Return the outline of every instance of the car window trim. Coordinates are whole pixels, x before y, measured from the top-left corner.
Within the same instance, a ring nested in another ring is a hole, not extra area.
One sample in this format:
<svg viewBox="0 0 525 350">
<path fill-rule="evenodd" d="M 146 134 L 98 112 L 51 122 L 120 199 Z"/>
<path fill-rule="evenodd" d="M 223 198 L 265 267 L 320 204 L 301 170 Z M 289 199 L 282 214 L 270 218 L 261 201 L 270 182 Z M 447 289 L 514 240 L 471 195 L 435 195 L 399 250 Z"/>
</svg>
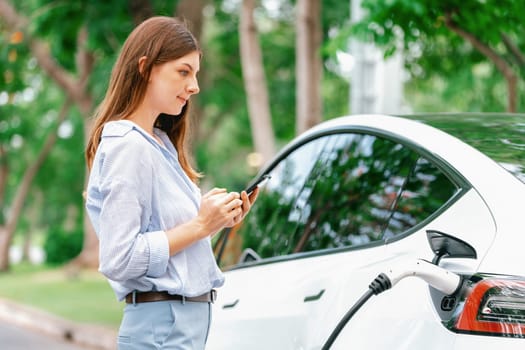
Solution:
<svg viewBox="0 0 525 350">
<path fill-rule="evenodd" d="M 334 126 L 327 130 L 320 130 L 303 137 L 299 137 L 279 152 L 271 163 L 264 167 L 259 173 L 257 177 L 270 172 L 285 158 L 301 146 L 319 138 L 332 135 L 349 133 L 369 135 L 383 138 L 400 144 L 408 148 L 417 154 L 427 159 L 448 177 L 459 189 L 448 201 L 437 210 L 422 221 L 404 232 L 396 236 L 379 240 L 356 246 L 329 248 L 308 252 L 301 252 L 263 259 L 256 261 L 242 263 L 238 263 L 226 267 L 225 270 L 231 270 L 287 261 L 345 252 L 354 250 L 367 249 L 388 244 L 407 237 L 426 225 L 457 201 L 472 188 L 472 185 L 454 168 L 442 158 L 428 151 L 418 144 L 405 137 L 401 136 L 371 127 L 361 126 Z"/>
</svg>

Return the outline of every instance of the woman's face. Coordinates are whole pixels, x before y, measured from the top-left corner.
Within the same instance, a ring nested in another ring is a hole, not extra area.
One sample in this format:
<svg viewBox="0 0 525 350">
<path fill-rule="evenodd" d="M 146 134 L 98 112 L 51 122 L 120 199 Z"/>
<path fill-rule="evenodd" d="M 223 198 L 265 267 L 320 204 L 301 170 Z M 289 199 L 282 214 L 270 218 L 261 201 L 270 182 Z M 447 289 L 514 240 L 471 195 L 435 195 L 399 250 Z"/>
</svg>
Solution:
<svg viewBox="0 0 525 350">
<path fill-rule="evenodd" d="M 196 51 L 182 57 L 153 67 L 150 76 L 144 102 L 145 102 L 155 115 L 162 113 L 173 115 L 177 115 L 181 113 L 183 107 L 187 102 L 190 96 L 199 92 L 199 88 L 197 78 L 197 74 L 200 68 L 200 53 Z"/>
</svg>

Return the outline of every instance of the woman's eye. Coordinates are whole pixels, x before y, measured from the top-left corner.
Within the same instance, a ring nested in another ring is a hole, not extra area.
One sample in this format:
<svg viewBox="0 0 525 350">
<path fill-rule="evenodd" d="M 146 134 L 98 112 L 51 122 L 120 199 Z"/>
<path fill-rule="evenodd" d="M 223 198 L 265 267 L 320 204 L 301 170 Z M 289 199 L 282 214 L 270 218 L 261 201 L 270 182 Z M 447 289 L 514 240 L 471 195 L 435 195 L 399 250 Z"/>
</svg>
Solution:
<svg viewBox="0 0 525 350">
<path fill-rule="evenodd" d="M 185 77 L 189 75 L 189 71 L 187 70 L 180 70 L 179 73 L 183 76 Z"/>
</svg>

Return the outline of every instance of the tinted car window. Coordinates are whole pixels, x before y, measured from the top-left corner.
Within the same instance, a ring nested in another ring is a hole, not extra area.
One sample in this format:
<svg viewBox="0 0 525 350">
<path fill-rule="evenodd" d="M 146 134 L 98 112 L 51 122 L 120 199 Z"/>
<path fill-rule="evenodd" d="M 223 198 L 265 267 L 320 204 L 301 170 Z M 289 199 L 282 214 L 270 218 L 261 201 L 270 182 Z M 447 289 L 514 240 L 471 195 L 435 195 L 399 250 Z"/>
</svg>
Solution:
<svg viewBox="0 0 525 350">
<path fill-rule="evenodd" d="M 384 233 L 384 238 L 391 238 L 408 230 L 429 216 L 450 199 L 459 189 L 435 166 L 423 157 L 419 157 L 413 166 L 398 196 L 390 214 L 391 216 L 387 228 Z"/>
<path fill-rule="evenodd" d="M 243 248 L 251 248 L 261 257 L 272 257 L 331 248 L 337 248 L 363 245 L 393 237 L 409 229 L 429 216 L 445 203 L 457 190 L 456 186 L 433 165 L 405 146 L 377 136 L 361 134 L 344 133 L 320 137 L 306 143 L 289 154 L 271 170 L 271 180 L 262 188 L 256 204 L 239 231 L 243 240 Z"/>
</svg>

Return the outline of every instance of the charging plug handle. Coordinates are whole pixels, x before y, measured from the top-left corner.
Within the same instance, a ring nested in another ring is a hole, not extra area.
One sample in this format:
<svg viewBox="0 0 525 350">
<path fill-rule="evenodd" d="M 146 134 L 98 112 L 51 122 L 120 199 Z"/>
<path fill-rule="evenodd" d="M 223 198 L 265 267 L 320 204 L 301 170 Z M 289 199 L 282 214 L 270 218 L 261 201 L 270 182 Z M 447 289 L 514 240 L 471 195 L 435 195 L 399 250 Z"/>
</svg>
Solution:
<svg viewBox="0 0 525 350">
<path fill-rule="evenodd" d="M 453 294 L 462 285 L 462 278 L 456 274 L 422 259 L 415 259 L 417 260 L 407 262 L 390 269 L 384 273 L 388 278 L 393 286 L 403 279 L 412 276 L 417 277 L 423 280 L 431 286 L 447 295 Z"/>
<path fill-rule="evenodd" d="M 337 325 L 323 346 L 321 350 L 329 350 L 339 334 L 348 322 L 353 316 L 364 304 L 371 296 L 379 294 L 391 288 L 401 280 L 407 277 L 414 276 L 422 279 L 433 287 L 448 295 L 454 294 L 462 285 L 462 280 L 460 276 L 420 258 L 413 261 L 406 262 L 388 270 L 387 272 L 379 274 L 371 283 L 367 292 L 350 308 Z"/>
</svg>

